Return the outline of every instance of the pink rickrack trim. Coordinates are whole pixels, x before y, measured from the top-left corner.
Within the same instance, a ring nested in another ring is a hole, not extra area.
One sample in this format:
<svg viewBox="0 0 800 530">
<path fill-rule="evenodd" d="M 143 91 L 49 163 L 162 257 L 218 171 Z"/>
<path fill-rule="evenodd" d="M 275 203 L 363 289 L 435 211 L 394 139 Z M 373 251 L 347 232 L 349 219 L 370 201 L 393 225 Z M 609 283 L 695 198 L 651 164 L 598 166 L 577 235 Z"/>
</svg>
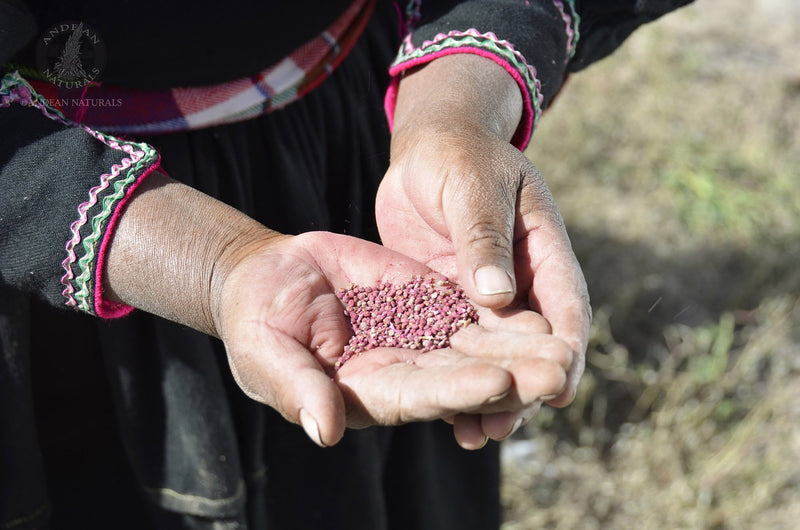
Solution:
<svg viewBox="0 0 800 530">
<path fill-rule="evenodd" d="M 70 225 L 71 236 L 66 245 L 67 256 L 62 262 L 62 267 L 66 271 L 60 281 L 65 287 L 61 294 L 67 299 L 66 306 L 77 307 L 77 302 L 74 297 L 74 289 L 72 282 L 74 275 L 71 265 L 78 259 L 73 248 L 81 242 L 80 230 L 88 219 L 87 211 L 97 203 L 99 193 L 108 188 L 113 180 L 117 178 L 123 170 L 127 169 L 144 157 L 144 151 L 136 151 L 131 145 L 121 145 L 117 142 L 103 140 L 102 136 L 89 129 L 84 127 L 91 134 L 111 147 L 128 153 L 131 158 L 124 158 L 121 163 L 112 165 L 110 172 L 101 175 L 99 185 L 92 187 L 89 191 L 89 199 L 78 206 L 79 218 Z"/>
<path fill-rule="evenodd" d="M 499 38 L 492 32 L 482 33 L 473 28 L 466 31 L 452 31 L 438 34 L 431 40 L 426 40 L 417 48 L 412 45 L 411 34 L 407 35 L 401 48 L 401 54 L 388 71 L 393 78 L 387 90 L 384 101 L 384 109 L 391 129 L 393 125 L 397 94 L 401 73 L 409 69 L 429 62 L 442 56 L 460 53 L 469 53 L 488 58 L 504 68 L 515 80 L 520 89 L 523 100 L 523 116 L 511 143 L 522 151 L 529 142 L 540 114 L 544 99 L 535 67 L 527 63 L 523 55 L 509 42 Z M 489 42 L 500 50 L 496 53 L 489 49 L 472 45 L 461 45 L 443 48 L 435 52 L 425 53 L 425 49 L 441 44 L 444 40 L 470 37 Z M 513 56 L 513 63 L 506 59 L 502 52 Z M 524 78 L 521 69 L 526 72 L 530 80 Z M 417 56 L 411 58 L 403 57 L 413 54 Z"/>
<path fill-rule="evenodd" d="M 0 96 L 0 107 L 8 107 L 13 103 L 17 103 L 23 106 L 35 106 L 32 90 L 23 84 L 15 84 L 7 87 L 5 82 L 7 78 L 3 78 L 3 92 Z M 15 72 L 9 76 L 17 76 L 19 75 Z"/>
<path fill-rule="evenodd" d="M 0 78 L 0 107 L 7 107 L 14 103 L 35 108 L 48 118 L 67 126 L 81 129 L 109 147 L 130 155 L 111 167 L 110 171 L 101 175 L 99 184 L 89 189 L 88 200 L 78 206 L 78 219 L 70 225 L 71 236 L 64 247 L 68 256 L 60 263 L 65 272 L 60 281 L 64 288 L 61 293 L 66 299 L 66 306 L 76 307 L 104 318 L 116 318 L 129 313 L 134 309 L 129 306 L 112 302 L 103 298 L 103 269 L 109 243 L 121 211 L 141 182 L 161 165 L 157 152 L 148 145 L 122 141 L 66 119 L 58 110 L 54 109 L 15 71 Z M 89 221 L 89 212 L 102 199 L 103 209 Z M 83 239 L 80 232 L 88 222 L 92 222 L 92 233 Z M 74 249 L 79 243 L 83 243 L 86 254 L 79 259 Z M 102 192 L 114 185 L 114 193 L 101 197 Z M 81 274 L 76 278 L 72 268 L 77 264 Z M 75 283 L 81 288 L 76 292 Z M 96 260 L 92 268 L 92 259 Z"/>
<path fill-rule="evenodd" d="M 393 3 L 398 19 L 399 38 L 402 39 L 406 35 L 412 32 L 421 16 L 421 0 L 410 0 L 405 9 L 405 13 L 403 13 L 397 1 L 394 1 Z"/>
<path fill-rule="evenodd" d="M 564 62 L 568 62 L 570 58 L 574 55 L 577 43 L 575 30 L 573 26 L 573 17 L 565 11 L 565 7 L 562 0 L 553 0 L 554 5 L 558 10 L 565 25 L 565 31 L 567 38 L 567 43 L 566 47 L 567 55 Z M 574 22 L 577 23 L 577 19 Z"/>
<path fill-rule="evenodd" d="M 128 315 L 133 311 L 134 307 L 108 300 L 103 294 L 104 288 L 103 284 L 106 258 L 109 246 L 122 212 L 136 190 L 146 178 L 160 168 L 160 158 L 153 165 L 149 166 L 136 182 L 129 187 L 124 198 L 118 204 L 112 216 L 109 221 L 99 248 L 95 275 L 94 296 L 94 307 L 96 315 L 101 318 L 110 319 L 118 318 Z"/>
</svg>

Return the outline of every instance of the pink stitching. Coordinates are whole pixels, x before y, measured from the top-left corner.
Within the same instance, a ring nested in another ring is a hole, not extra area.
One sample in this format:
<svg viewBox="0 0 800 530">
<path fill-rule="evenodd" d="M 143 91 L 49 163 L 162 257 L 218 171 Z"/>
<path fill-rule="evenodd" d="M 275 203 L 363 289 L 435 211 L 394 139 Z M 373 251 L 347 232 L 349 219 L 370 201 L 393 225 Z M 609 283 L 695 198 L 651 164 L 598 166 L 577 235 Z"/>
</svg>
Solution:
<svg viewBox="0 0 800 530">
<path fill-rule="evenodd" d="M 72 307 L 78 305 L 72 295 L 74 291 L 71 281 L 74 277 L 71 266 L 77 259 L 73 248 L 82 240 L 79 231 L 88 219 L 86 212 L 97 203 L 97 194 L 109 187 L 111 181 L 119 175 L 121 171 L 130 167 L 144 157 L 144 150 L 131 153 L 131 158 L 124 158 L 121 163 L 112 165 L 111 172 L 101 175 L 100 184 L 90 189 L 89 194 L 89 200 L 78 206 L 79 218 L 70 225 L 72 236 L 66 245 L 67 257 L 60 263 L 66 272 L 59 282 L 66 287 L 61 294 L 67 298 L 66 305 Z M 121 149 L 127 152 L 129 150 Z"/>
<path fill-rule="evenodd" d="M 523 95 L 524 112 L 522 121 L 512 140 L 513 145 L 521 149 L 525 148 L 533 133 L 537 116 L 527 84 L 521 73 L 510 64 L 493 53 L 480 48 L 471 47 L 449 48 L 409 60 L 405 60 L 388 69 L 393 78 L 386 92 L 384 100 L 384 108 L 390 129 L 393 127 L 393 115 L 399 82 L 396 76 L 402 71 L 418 65 L 426 63 L 438 57 L 456 53 L 471 53 L 487 57 L 501 66 L 512 75 L 519 86 Z M 480 33 L 476 28 L 471 28 L 465 31 L 454 30 L 447 33 L 439 33 L 430 40 L 426 40 L 416 49 L 411 42 L 411 34 L 407 35 L 405 39 L 406 51 L 410 45 L 411 52 L 417 49 L 422 50 L 427 47 L 435 45 L 448 38 L 469 36 L 491 40 L 495 45 L 507 48 L 526 69 L 533 79 L 538 105 L 541 110 L 544 98 L 541 85 L 536 68 L 532 65 L 528 64 L 523 55 L 508 41 L 498 38 L 494 32 Z"/>
<path fill-rule="evenodd" d="M 133 312 L 134 307 L 106 300 L 103 296 L 103 278 L 106 255 L 111 237 L 115 229 L 122 211 L 134 192 L 148 176 L 161 166 L 158 158 L 128 189 L 125 196 L 118 204 L 109 221 L 98 251 L 95 279 L 94 294 L 94 305 L 97 316 L 103 318 L 118 318 Z"/>
<path fill-rule="evenodd" d="M 445 34 L 441 33 L 434 36 L 432 40 L 425 40 L 417 49 L 411 43 L 411 35 L 406 36 L 406 43 L 411 45 L 412 52 L 416 49 L 422 50 L 427 47 L 437 44 L 448 38 L 469 36 L 487 39 L 492 41 L 496 44 L 506 48 L 526 67 L 533 77 L 537 90 L 541 92 L 541 83 L 538 78 L 536 68 L 532 65 L 528 64 L 523 55 L 510 42 L 499 38 L 494 32 L 480 33 L 476 28 L 471 28 L 465 31 L 453 30 Z M 540 97 L 540 104 L 544 98 Z"/>
<path fill-rule="evenodd" d="M 434 36 L 432 40 L 426 40 L 418 47 L 421 49 L 425 48 L 448 38 L 454 37 L 467 36 L 486 38 L 491 40 L 497 43 L 502 44 L 514 50 L 513 45 L 509 42 L 501 39 L 493 32 L 480 33 L 476 28 L 471 28 L 465 31 L 453 30 L 447 33 L 439 33 Z"/>
<path fill-rule="evenodd" d="M 520 126 L 512 139 L 512 144 L 522 150 L 530 140 L 533 132 L 533 125 L 535 113 L 527 84 L 518 70 L 491 52 L 478 48 L 448 48 L 438 52 L 420 57 L 403 63 L 389 70 L 391 75 L 396 76 L 400 71 L 429 62 L 437 58 L 447 55 L 461 53 L 470 53 L 488 58 L 504 68 L 515 80 L 520 88 L 523 95 L 523 117 L 529 118 L 521 120 Z M 388 88 L 384 102 L 384 106 L 388 109 L 387 105 L 396 103 L 397 88 L 400 80 L 396 77 Z M 387 118 L 391 129 L 393 125 L 393 117 L 394 105 L 389 113 L 387 109 Z M 541 92 L 539 97 L 541 105 Z"/>
<path fill-rule="evenodd" d="M 65 245 L 67 256 L 61 263 L 65 273 L 60 279 L 60 283 L 65 286 L 61 294 L 67 299 L 66 305 L 72 307 L 78 306 L 73 295 L 75 291 L 72 281 L 75 277 L 71 266 L 76 262 L 75 246 L 81 241 L 80 230 L 88 220 L 87 211 L 98 202 L 98 194 L 109 187 L 114 179 L 122 172 L 141 160 L 146 154 L 144 150 L 137 150 L 134 143 L 121 143 L 112 137 L 107 136 L 79 123 L 69 121 L 57 111 L 53 111 L 40 100 L 40 96 L 30 89 L 22 78 L 15 72 L 19 84 L 12 86 L 8 94 L 0 97 L 0 107 L 6 107 L 16 102 L 24 106 L 31 106 L 37 109 L 48 118 L 71 127 L 78 127 L 109 147 L 127 153 L 130 157 L 123 158 L 120 163 L 112 165 L 110 172 L 100 175 L 100 183 L 89 190 L 89 199 L 78 206 L 79 219 L 70 224 L 70 231 L 72 235 Z M 96 290 L 102 277 L 102 268 L 95 276 L 95 312 L 98 312 L 98 302 L 100 305 L 99 310 L 110 317 L 123 315 L 133 309 L 118 304 L 114 307 L 102 300 L 98 293 L 103 289 Z M 120 208 L 128 199 L 132 191 L 141 183 L 142 179 L 159 166 L 160 162 L 157 158 L 155 164 L 149 167 L 129 188 L 112 215 L 107 228 L 115 225 Z M 105 249 L 111 232 L 107 229 L 101 242 L 98 258 L 98 265 L 105 260 Z M 85 96 L 88 85 L 80 98 Z"/>
<path fill-rule="evenodd" d="M 406 7 L 406 11 L 405 13 L 406 17 L 403 21 L 404 30 L 403 32 L 409 39 L 404 45 L 406 53 L 411 53 L 414 49 L 413 45 L 410 40 L 411 35 L 421 17 L 422 1 L 420 0 L 410 0 Z"/>
<path fill-rule="evenodd" d="M 567 55 L 564 63 L 568 62 L 574 46 L 574 39 L 575 33 L 572 26 L 572 19 L 571 15 L 567 13 L 561 0 L 553 0 L 554 5 L 558 10 L 566 26 L 565 30 L 567 37 L 567 45 L 566 47 Z"/>
</svg>

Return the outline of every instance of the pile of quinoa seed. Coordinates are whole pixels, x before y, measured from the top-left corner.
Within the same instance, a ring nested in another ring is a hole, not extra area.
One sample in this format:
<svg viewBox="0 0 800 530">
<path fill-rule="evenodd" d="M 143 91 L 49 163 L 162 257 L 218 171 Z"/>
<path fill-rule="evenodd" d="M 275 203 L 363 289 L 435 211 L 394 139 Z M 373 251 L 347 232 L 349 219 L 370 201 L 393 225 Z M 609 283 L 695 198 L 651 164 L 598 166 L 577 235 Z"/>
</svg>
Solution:
<svg viewBox="0 0 800 530">
<path fill-rule="evenodd" d="M 407 283 L 397 285 L 381 283 L 374 287 L 353 285 L 346 289 L 338 289 L 337 296 L 345 306 L 344 314 L 349 318 L 354 334 L 336 364 L 336 369 L 340 368 L 347 360 L 368 350 L 379 347 L 397 347 L 418 350 L 424 352 L 449 346 L 449 337 L 463 327 L 478 320 L 477 312 L 467 299 L 463 289 L 448 280 L 417 276 Z"/>
</svg>

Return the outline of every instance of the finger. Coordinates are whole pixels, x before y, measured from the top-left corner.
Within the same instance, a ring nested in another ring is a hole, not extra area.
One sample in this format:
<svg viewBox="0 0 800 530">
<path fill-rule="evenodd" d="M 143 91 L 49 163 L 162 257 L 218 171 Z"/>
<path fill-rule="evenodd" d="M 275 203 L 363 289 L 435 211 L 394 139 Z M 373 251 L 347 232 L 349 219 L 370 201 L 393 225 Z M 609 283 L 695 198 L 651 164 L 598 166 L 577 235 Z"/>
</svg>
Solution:
<svg viewBox="0 0 800 530">
<path fill-rule="evenodd" d="M 531 334 L 511 333 L 503 331 L 489 331 L 479 325 L 468 325 L 450 337 L 450 344 L 452 348 L 471 356 L 483 358 L 495 358 L 520 359 L 537 358 L 551 360 L 567 370 L 573 363 L 573 352 L 569 345 L 559 338 L 549 334 Z"/>
<path fill-rule="evenodd" d="M 481 416 L 473 414 L 459 414 L 455 416 L 453 424 L 454 435 L 458 444 L 463 448 L 469 450 L 475 450 L 483 448 L 489 439 L 484 433 L 481 426 Z"/>
<path fill-rule="evenodd" d="M 563 392 L 567 383 L 567 373 L 564 368 L 551 360 L 534 358 L 517 360 L 501 359 L 496 360 L 497 366 L 506 370 L 513 380 L 513 385 L 506 393 L 498 393 L 474 408 L 462 408 L 461 411 L 477 414 L 491 414 L 503 412 L 518 412 L 532 406 L 537 402 L 552 400 Z"/>
<path fill-rule="evenodd" d="M 518 411 L 528 407 L 537 401 L 546 401 L 554 398 L 563 392 L 567 381 L 567 375 L 565 367 L 551 359 L 528 355 L 524 355 L 517 358 L 500 356 L 468 356 L 456 349 L 449 348 L 416 355 L 414 361 L 416 366 L 423 368 L 471 363 L 480 366 L 490 363 L 506 371 L 513 381 L 506 394 L 496 394 L 475 408 L 471 409 L 462 408 L 461 411 L 486 414 L 495 412 Z"/>
<path fill-rule="evenodd" d="M 500 365 L 507 370 L 514 380 L 514 384 L 510 392 L 502 398 L 483 405 L 472 412 L 484 414 L 490 414 L 502 412 L 518 412 L 532 406 L 537 402 L 548 402 L 563 393 L 567 383 L 567 373 L 564 368 L 552 361 L 544 359 L 526 359 L 513 361 L 501 362 Z"/>
<path fill-rule="evenodd" d="M 529 422 L 541 408 L 541 401 L 536 401 L 535 403 L 523 410 L 515 412 L 504 412 L 492 414 L 484 414 L 481 418 L 481 427 L 485 435 L 494 440 L 499 441 L 503 440 L 511 436 L 523 426 Z"/>
<path fill-rule="evenodd" d="M 475 362 L 469 359 L 419 365 L 413 362 L 395 362 L 398 348 L 377 348 L 350 360 L 341 367 L 334 377 L 340 388 L 348 405 L 348 426 L 362 427 L 374 424 L 395 425 L 415 421 L 424 421 L 452 416 L 459 412 L 475 410 L 487 403 L 502 399 L 511 390 L 512 380 L 508 372 L 495 364 Z M 420 354 L 420 360 L 430 354 Z"/>
<path fill-rule="evenodd" d="M 540 308 L 545 318 L 551 323 L 553 335 L 562 339 L 570 346 L 573 352 L 573 361 L 569 371 L 569 380 L 563 393 L 553 400 L 548 402 L 551 406 L 564 407 L 572 401 L 585 366 L 585 355 L 591 322 L 591 309 L 585 281 L 576 260 L 568 256 L 560 258 L 553 257 L 543 262 L 537 271 L 537 278 L 531 302 Z"/>
<path fill-rule="evenodd" d="M 467 169 L 455 169 L 453 174 L 449 175 L 443 190 L 443 212 L 446 225 L 455 250 L 459 281 L 473 300 L 479 305 L 492 308 L 504 307 L 513 301 L 516 289 L 513 256 L 513 242 L 516 207 L 517 180 L 513 179 L 494 178 L 488 179 L 486 175 L 506 174 L 504 168 L 486 164 L 490 167 L 475 167 Z M 456 171 L 462 171 L 467 174 L 457 174 Z"/>
<path fill-rule="evenodd" d="M 487 330 L 492 331 L 500 331 L 535 334 L 537 333 L 548 334 L 553 332 L 549 322 L 540 314 L 527 308 L 521 309 L 508 307 L 499 309 L 491 309 L 479 306 L 475 309 L 477 309 L 480 321 L 480 325 Z"/>
<path fill-rule="evenodd" d="M 550 322 L 553 334 L 567 342 L 573 350 L 573 363 L 569 372 L 569 381 L 563 394 L 548 403 L 554 406 L 565 406 L 573 399 L 576 388 L 584 369 L 584 361 L 591 320 L 591 311 L 586 283 L 579 264 L 573 252 L 565 226 L 540 173 L 530 164 L 528 172 L 524 174 L 520 198 L 520 222 L 517 232 L 527 234 L 518 246 L 517 251 L 527 256 L 527 269 L 518 271 L 522 284 L 530 286 L 528 301 L 531 307 L 536 308 Z"/>
<path fill-rule="evenodd" d="M 234 345 L 227 345 L 229 362 L 236 382 L 249 397 L 270 406 L 283 415 L 286 419 L 302 426 L 310 439 L 320 446 L 332 446 L 340 440 L 345 431 L 345 410 L 344 401 L 340 391 L 310 352 L 295 340 L 265 325 L 250 328 L 247 339 Z M 248 347 L 238 347 L 239 344 L 255 345 Z"/>
<path fill-rule="evenodd" d="M 511 392 L 503 399 L 484 407 L 483 411 L 504 410 L 518 410 L 528 407 L 537 401 L 547 401 L 561 394 L 564 390 L 567 383 L 567 373 L 562 366 L 549 359 L 534 358 L 516 360 L 502 366 L 514 377 L 514 386 Z"/>
</svg>

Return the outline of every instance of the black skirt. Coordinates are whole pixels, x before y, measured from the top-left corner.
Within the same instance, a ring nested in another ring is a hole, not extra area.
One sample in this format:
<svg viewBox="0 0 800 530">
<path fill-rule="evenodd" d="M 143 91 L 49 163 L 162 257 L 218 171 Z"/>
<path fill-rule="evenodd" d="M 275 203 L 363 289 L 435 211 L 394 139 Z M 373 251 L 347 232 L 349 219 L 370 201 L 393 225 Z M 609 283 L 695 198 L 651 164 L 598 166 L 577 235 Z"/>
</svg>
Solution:
<svg viewBox="0 0 800 530">
<path fill-rule="evenodd" d="M 50 510 L 52 528 L 88 528 L 417 529 L 490 529 L 500 525 L 498 444 L 490 442 L 483 450 L 471 452 L 458 448 L 449 425 L 441 422 L 347 431 L 341 443 L 323 450 L 310 442 L 300 427 L 286 422 L 276 412 L 245 397 L 232 380 L 222 343 L 205 335 L 142 312 L 108 323 L 30 301 L 20 307 L 30 315 L 30 361 L 38 440 L 29 451 L 40 450 L 50 507 L 42 506 L 40 515 Z M 235 207 L 275 230 L 292 234 L 313 230 L 333 231 L 378 241 L 374 218 L 374 195 L 389 161 L 389 131 L 383 111 L 383 96 L 389 80 L 386 71 L 399 45 L 396 14 L 390 2 L 380 2 L 367 29 L 347 59 L 316 90 L 282 110 L 245 122 L 192 132 L 142 138 L 161 151 L 163 168 L 172 176 Z M 27 479 L 40 481 L 41 475 L 33 472 Z"/>
</svg>

